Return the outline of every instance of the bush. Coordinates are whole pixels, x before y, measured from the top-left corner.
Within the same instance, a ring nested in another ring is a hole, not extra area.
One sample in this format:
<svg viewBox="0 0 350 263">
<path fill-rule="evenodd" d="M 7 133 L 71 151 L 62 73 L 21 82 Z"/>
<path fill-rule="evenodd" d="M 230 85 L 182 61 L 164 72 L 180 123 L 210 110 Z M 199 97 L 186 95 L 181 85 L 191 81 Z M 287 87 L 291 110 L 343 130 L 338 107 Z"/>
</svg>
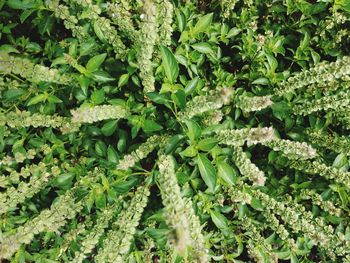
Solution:
<svg viewBox="0 0 350 263">
<path fill-rule="evenodd" d="M 60 1 L 56 0 L 2 0 L 0 4 L 0 171 L 0 258 L 7 262 L 322 262 L 350 262 L 349 192 L 350 188 L 349 156 L 350 94 L 348 90 L 350 83 L 350 4 L 346 1 L 222 0 L 218 1 L 122 0 L 108 2 L 85 0 Z"/>
</svg>

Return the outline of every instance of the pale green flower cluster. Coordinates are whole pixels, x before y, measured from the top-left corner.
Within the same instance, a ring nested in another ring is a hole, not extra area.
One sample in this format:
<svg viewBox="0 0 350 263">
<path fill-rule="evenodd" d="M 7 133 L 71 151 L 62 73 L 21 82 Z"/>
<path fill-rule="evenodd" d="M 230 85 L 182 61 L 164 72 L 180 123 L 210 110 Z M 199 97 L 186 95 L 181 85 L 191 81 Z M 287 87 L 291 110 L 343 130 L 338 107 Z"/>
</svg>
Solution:
<svg viewBox="0 0 350 263">
<path fill-rule="evenodd" d="M 102 247 L 94 259 L 98 262 L 124 263 L 137 227 L 141 218 L 143 211 L 147 204 L 148 199 L 150 192 L 148 186 L 140 186 L 137 190 L 134 196 L 131 200 L 126 209 L 122 210 L 117 219 L 112 225 L 112 229 L 108 232 L 107 237 L 104 241 Z"/>
<path fill-rule="evenodd" d="M 77 213 L 83 209 L 83 202 L 82 200 L 76 203 L 74 193 L 77 188 L 81 186 L 95 181 L 98 175 L 98 170 L 89 173 L 88 176 L 84 177 L 76 183 L 74 187 L 68 190 L 62 195 L 59 196 L 53 203 L 49 209 L 44 210 L 37 216 L 23 225 L 17 228 L 15 232 L 4 233 L 2 237 L 2 241 L 0 245 L 0 258 L 9 258 L 19 249 L 22 244 L 29 244 L 37 234 L 44 232 L 57 232 L 60 227 L 66 224 L 67 220 L 75 217 Z"/>
<path fill-rule="evenodd" d="M 57 255 L 56 260 L 57 260 L 63 256 L 69 248 L 72 243 L 72 242 L 76 240 L 80 234 L 82 234 L 87 231 L 87 228 L 90 227 L 93 222 L 90 216 L 87 216 L 83 222 L 79 222 L 79 224 L 77 224 L 75 228 L 73 228 L 67 233 L 63 236 L 63 241 L 60 247 L 60 253 Z"/>
<path fill-rule="evenodd" d="M 231 13 L 233 12 L 233 10 L 238 2 L 240 1 L 238 0 L 220 0 L 221 9 L 224 11 L 221 14 L 223 18 L 229 18 Z"/>
<path fill-rule="evenodd" d="M 22 163 L 26 160 L 33 160 L 38 152 L 40 152 L 40 149 L 30 149 L 24 154 L 20 152 L 16 152 L 13 156 L 8 155 L 4 157 L 0 160 L 0 167 L 3 166 L 10 166 L 17 163 L 17 164 Z M 0 177 L 1 179 L 1 175 Z"/>
<path fill-rule="evenodd" d="M 10 55 L 4 52 L 0 52 L 0 73 L 9 74 L 13 73 L 19 75 L 24 78 L 29 80 L 34 83 L 43 82 L 50 82 L 59 84 L 70 85 L 74 84 L 74 80 L 72 76 L 68 74 L 62 74 L 56 69 L 51 69 L 47 67 L 33 63 L 29 60 L 24 58 L 16 57 Z"/>
<path fill-rule="evenodd" d="M 87 234 L 79 245 L 81 250 L 75 252 L 74 258 L 69 262 L 76 263 L 81 263 L 89 255 L 98 243 L 101 237 L 105 232 L 108 227 L 110 222 L 118 210 L 118 208 L 120 205 L 120 200 L 118 200 L 116 204 L 108 206 L 104 209 L 100 215 L 98 215 L 96 222 L 92 229 L 89 229 L 89 233 Z"/>
<path fill-rule="evenodd" d="M 159 26 L 159 43 L 165 46 L 169 46 L 171 42 L 171 38 L 173 30 L 172 27 L 172 22 L 174 10 L 172 3 L 168 0 L 156 0 L 157 2 L 157 23 Z"/>
<path fill-rule="evenodd" d="M 74 16 L 70 14 L 69 9 L 67 6 L 60 4 L 59 0 L 46 0 L 45 3 L 46 8 L 54 13 L 55 17 L 56 17 L 64 21 L 63 23 L 64 25 L 67 29 L 72 31 L 73 36 L 77 37 L 80 41 L 83 41 L 90 37 L 84 28 L 78 25 L 78 19 Z"/>
<path fill-rule="evenodd" d="M 118 26 L 118 29 L 125 34 L 125 36 L 132 40 L 134 43 L 137 39 L 137 35 L 138 33 L 133 24 L 133 22 L 131 18 L 131 8 L 128 1 L 114 1 L 113 3 L 111 2 L 107 3 L 107 7 L 109 16 L 110 16 L 112 21 Z"/>
<path fill-rule="evenodd" d="M 211 112 L 209 112 L 203 115 L 202 124 L 207 127 L 214 125 L 219 124 L 223 118 L 224 115 L 223 114 L 220 110 L 215 110 Z"/>
<path fill-rule="evenodd" d="M 165 136 L 162 136 L 154 135 L 150 137 L 149 137 L 146 142 L 140 145 L 136 150 L 131 153 L 126 155 L 120 160 L 118 164 L 117 169 L 122 170 L 126 170 L 133 167 L 136 163 L 145 158 L 160 144 L 164 142 L 169 137 Z"/>
<path fill-rule="evenodd" d="M 73 218 L 82 208 L 81 202 L 77 203 L 74 202 L 74 196 L 72 191 L 67 191 L 63 196 L 62 194 L 54 204 L 48 209 L 41 212 L 38 216 L 31 220 L 26 222 L 24 225 L 17 228 L 15 233 L 6 235 L 5 233 L 2 243 L 0 246 L 0 255 L 4 258 L 8 258 L 19 249 L 22 244 L 28 244 L 31 242 L 35 235 L 45 231 L 56 231 L 65 224 L 67 219 Z"/>
<path fill-rule="evenodd" d="M 41 162 L 37 165 L 30 166 L 30 172 L 31 174 L 30 179 L 27 183 L 22 181 L 18 183 L 17 187 L 10 186 L 12 187 L 7 188 L 5 192 L 0 193 L 0 204 L 1 202 L 0 211 L 0 215 L 7 212 L 15 209 L 17 205 L 24 202 L 27 198 L 31 198 L 33 196 L 46 186 L 50 179 L 57 177 L 61 174 L 61 169 L 57 166 L 51 167 L 50 172 L 48 171 L 45 163 Z"/>
<path fill-rule="evenodd" d="M 165 215 L 166 221 L 169 226 L 174 229 L 175 233 L 175 237 L 173 241 L 173 245 L 180 255 L 185 255 L 187 248 L 191 246 L 191 239 L 189 221 L 187 217 L 185 212 L 186 206 L 185 201 L 182 197 L 180 188 L 177 182 L 175 171 L 174 163 L 172 157 L 163 155 L 159 157 L 159 162 L 158 164 L 160 173 L 158 177 L 159 186 L 161 191 L 161 195 L 163 204 L 165 208 Z"/>
<path fill-rule="evenodd" d="M 284 94 L 313 84 L 334 82 L 334 80 L 341 81 L 350 81 L 350 57 L 345 56 L 341 58 L 334 62 L 322 62 L 318 64 L 314 67 L 303 71 L 294 76 L 288 78 L 288 80 L 283 82 L 276 91 L 279 96 Z"/>
<path fill-rule="evenodd" d="M 261 128 L 259 127 L 257 128 L 230 129 L 220 130 L 216 131 L 216 137 L 220 143 L 228 145 L 237 146 L 242 146 L 246 141 L 248 146 L 271 141 L 277 139 L 274 133 L 274 129 L 271 127 L 265 127 Z"/>
<path fill-rule="evenodd" d="M 200 115 L 207 112 L 217 110 L 221 108 L 225 105 L 230 103 L 233 98 L 233 88 L 221 88 L 211 92 L 212 93 L 208 95 L 198 96 L 194 97 L 191 101 L 188 102 L 186 107 L 183 111 L 178 114 L 179 121 L 185 121 L 195 116 Z"/>
<path fill-rule="evenodd" d="M 350 187 L 350 172 L 345 172 L 333 167 L 328 166 L 318 161 L 300 160 L 296 160 L 298 161 L 292 161 L 289 165 L 290 167 L 303 172 L 309 174 L 319 175 L 327 179 L 332 180 L 340 184 Z"/>
<path fill-rule="evenodd" d="M 333 151 L 335 152 L 347 154 L 345 155 L 349 156 L 350 154 L 350 140 L 345 136 L 340 136 L 335 133 L 330 134 L 330 133 L 312 130 L 307 130 L 308 139 L 312 144 L 320 146 Z"/>
<path fill-rule="evenodd" d="M 33 127 L 50 127 L 57 128 L 61 127 L 65 123 L 69 123 L 69 119 L 67 118 L 55 115 L 45 115 L 37 113 L 32 113 L 28 111 L 22 111 L 16 110 L 18 111 L 13 111 L 6 113 L 0 113 L 0 125 L 6 125 L 12 128 Z"/>
<path fill-rule="evenodd" d="M 237 100 L 235 105 L 239 108 L 244 112 L 249 113 L 247 112 L 259 111 L 268 107 L 273 104 L 272 99 L 271 101 L 271 96 L 252 96 L 242 95 L 237 97 Z"/>
<path fill-rule="evenodd" d="M 253 222 L 249 217 L 245 217 L 242 221 L 242 226 L 245 230 L 245 235 L 249 236 L 249 239 L 247 241 L 247 247 L 250 258 L 254 259 L 257 262 L 277 262 L 277 256 L 273 253 L 273 249 L 271 245 L 265 239 L 260 233 L 262 229 L 259 229 Z"/>
<path fill-rule="evenodd" d="M 104 120 L 111 119 L 119 119 L 127 117 L 129 113 L 129 111 L 125 108 L 121 106 L 109 105 L 99 105 L 101 106 L 85 107 L 81 107 L 77 109 L 73 110 L 71 110 L 72 117 L 71 121 L 74 123 L 80 124 L 87 123 L 92 123 Z"/>
<path fill-rule="evenodd" d="M 333 202 L 331 201 L 327 201 L 323 200 L 322 196 L 315 191 L 316 190 L 306 189 L 302 189 L 300 195 L 301 198 L 305 200 L 309 200 L 311 199 L 313 204 L 318 206 L 322 209 L 327 212 L 331 215 L 339 217 L 341 213 L 341 209 L 335 206 Z"/>
<path fill-rule="evenodd" d="M 175 230 L 175 234 L 174 232 L 175 237 L 172 244 L 176 251 L 181 255 L 185 255 L 188 248 L 192 248 L 193 258 L 196 262 L 208 262 L 207 254 L 204 243 L 204 239 L 201 233 L 201 228 L 199 220 L 193 210 L 192 204 L 188 200 L 183 198 L 181 194 L 181 190 L 177 182 L 177 178 L 176 178 L 174 162 L 171 156 L 161 155 L 158 164 L 160 175 L 159 173 L 158 180 L 163 204 L 165 208 L 165 216 L 168 226 Z"/>
<path fill-rule="evenodd" d="M 306 143 L 304 142 L 300 143 L 300 142 L 291 141 L 286 139 L 277 139 L 273 140 L 262 142 L 262 144 L 271 148 L 275 151 L 281 151 L 287 158 L 292 159 L 310 159 L 314 158 L 318 155 L 317 154 L 316 150 Z"/>
<path fill-rule="evenodd" d="M 112 21 L 107 18 L 100 16 L 101 10 L 99 6 L 92 3 L 92 1 L 84 0 L 74 0 L 70 3 L 75 3 L 79 5 L 84 8 L 84 11 L 80 18 L 83 19 L 87 18 L 93 20 L 93 24 L 94 30 L 96 34 L 101 40 L 105 40 L 108 43 L 113 46 L 115 52 L 118 58 L 124 58 L 127 53 L 127 49 L 118 33 L 117 29 L 112 25 Z"/>
<path fill-rule="evenodd" d="M 251 161 L 241 147 L 234 147 L 233 158 L 233 160 L 240 172 L 244 177 L 253 183 L 253 185 L 262 186 L 265 184 L 266 178 L 264 172 L 262 171 L 253 163 Z"/>
<path fill-rule="evenodd" d="M 301 104 L 299 104 L 293 107 L 293 113 L 306 116 L 314 112 L 320 111 L 324 111 L 333 110 L 337 112 L 338 111 L 346 111 L 349 109 L 350 101 L 350 96 L 349 92 L 344 91 L 340 91 L 340 92 L 334 95 L 328 95 L 316 100 L 306 100 Z"/>
<path fill-rule="evenodd" d="M 156 43 L 159 36 L 158 35 L 157 11 L 157 7 L 153 0 L 145 0 L 142 10 L 141 18 L 140 33 L 138 42 L 141 43 L 140 50 L 138 57 L 138 63 L 140 71 L 140 75 L 144 89 L 144 93 L 150 92 L 154 92 L 155 88 L 154 84 L 155 80 L 153 72 L 153 68 L 152 59 Z"/>
</svg>

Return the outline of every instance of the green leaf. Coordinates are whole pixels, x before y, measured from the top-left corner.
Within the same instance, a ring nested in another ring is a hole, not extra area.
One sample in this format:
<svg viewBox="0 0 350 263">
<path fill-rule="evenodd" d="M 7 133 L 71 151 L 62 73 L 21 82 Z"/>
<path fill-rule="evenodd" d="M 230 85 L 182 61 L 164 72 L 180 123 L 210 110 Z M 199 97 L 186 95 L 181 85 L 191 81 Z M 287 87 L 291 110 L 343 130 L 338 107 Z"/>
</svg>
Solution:
<svg viewBox="0 0 350 263">
<path fill-rule="evenodd" d="M 118 164 L 119 156 L 116 150 L 110 145 L 109 144 L 107 151 L 107 157 L 108 161 L 116 164 L 117 162 Z"/>
<path fill-rule="evenodd" d="M 74 178 L 75 178 L 75 174 L 73 173 L 66 173 L 68 174 L 63 174 L 58 176 L 54 182 L 54 185 L 58 187 L 65 187 L 71 184 Z"/>
<path fill-rule="evenodd" d="M 205 31 L 208 30 L 209 27 L 212 22 L 213 17 L 213 13 L 210 13 L 206 15 L 201 17 L 196 24 L 192 31 L 192 34 L 195 36 L 200 33 Z"/>
<path fill-rule="evenodd" d="M 104 124 L 102 128 L 101 129 L 102 132 L 104 136 L 111 136 L 115 131 L 116 130 L 118 121 L 116 120 L 111 120 Z"/>
<path fill-rule="evenodd" d="M 163 127 L 154 121 L 152 120 L 147 119 L 149 120 L 145 120 L 143 124 L 142 128 L 145 133 L 150 133 L 164 129 L 163 128 Z"/>
<path fill-rule="evenodd" d="M 7 3 L 8 6 L 13 9 L 17 9 L 22 10 L 29 9 L 37 7 L 37 5 L 36 1 L 30 0 L 8 0 Z"/>
<path fill-rule="evenodd" d="M 107 147 L 105 143 L 103 141 L 99 140 L 98 140 L 95 145 L 95 151 L 98 156 L 103 157 L 106 155 Z"/>
<path fill-rule="evenodd" d="M 10 90 L 6 90 L 3 94 L 4 99 L 9 100 L 13 100 L 23 95 L 24 93 L 25 95 L 25 91 L 21 89 L 8 89 Z"/>
<path fill-rule="evenodd" d="M 0 52 L 11 53 L 20 53 L 17 49 L 12 46 L 8 44 L 4 44 L 0 46 Z"/>
<path fill-rule="evenodd" d="M 97 208 L 102 209 L 106 207 L 106 197 L 104 193 L 105 192 L 100 191 L 96 194 L 95 199 L 95 203 Z"/>
<path fill-rule="evenodd" d="M 120 76 L 118 82 L 118 88 L 125 86 L 128 82 L 129 78 L 129 75 L 128 74 L 124 74 Z"/>
<path fill-rule="evenodd" d="M 255 198 L 252 198 L 250 205 L 253 208 L 258 211 L 263 211 L 264 207 L 259 199 Z"/>
<path fill-rule="evenodd" d="M 194 92 L 199 82 L 199 77 L 195 77 L 195 78 L 189 81 L 186 85 L 185 90 L 185 94 L 188 95 Z"/>
<path fill-rule="evenodd" d="M 206 138 L 204 139 L 203 139 L 198 142 L 198 146 L 197 146 L 200 150 L 205 151 L 210 151 L 213 147 L 217 145 L 218 141 L 217 139 L 213 138 Z"/>
<path fill-rule="evenodd" d="M 113 81 L 116 79 L 111 76 L 110 75 L 110 74 L 105 71 L 99 70 L 92 72 L 92 74 L 93 78 L 98 82 L 102 82 L 102 83 L 106 82 Z"/>
<path fill-rule="evenodd" d="M 162 64 L 165 72 L 165 74 L 168 80 L 173 84 L 177 78 L 179 73 L 179 67 L 175 57 L 171 51 L 166 47 L 162 45 L 161 44 L 160 48 L 162 60 Z"/>
<path fill-rule="evenodd" d="M 201 129 L 200 127 L 195 121 L 191 120 L 186 120 L 185 123 L 187 126 L 188 130 L 187 135 L 192 142 L 196 140 L 200 137 L 201 133 Z"/>
<path fill-rule="evenodd" d="M 183 109 L 186 105 L 186 96 L 184 90 L 180 89 L 176 91 L 171 95 L 171 97 L 176 104 L 176 105 L 180 107 L 180 109 Z"/>
<path fill-rule="evenodd" d="M 214 167 L 207 157 L 203 154 L 198 154 L 197 158 L 197 162 L 201 176 L 203 180 L 208 187 L 210 191 L 214 191 L 214 189 L 216 185 L 216 177 L 217 177 L 215 168 Z"/>
<path fill-rule="evenodd" d="M 228 228 L 228 223 L 227 218 L 218 211 L 212 211 L 210 212 L 211 218 L 213 222 L 219 229 L 224 230 Z"/>
<path fill-rule="evenodd" d="M 43 93 L 45 94 L 39 94 L 34 97 L 31 99 L 29 101 L 27 105 L 28 106 L 34 105 L 44 101 L 47 99 L 48 95 L 48 94 Z"/>
<path fill-rule="evenodd" d="M 196 43 L 192 45 L 192 47 L 193 49 L 198 51 L 199 52 L 204 54 L 208 54 L 213 53 L 213 51 L 210 44 L 205 42 L 200 42 L 202 43 Z"/>
<path fill-rule="evenodd" d="M 221 162 L 217 163 L 218 172 L 218 176 L 222 179 L 228 184 L 230 185 L 234 185 L 236 183 L 237 179 L 237 174 L 236 172 L 231 166 L 224 162 Z"/>
<path fill-rule="evenodd" d="M 185 30 L 186 26 L 186 18 L 183 12 L 179 11 L 176 13 L 177 19 L 177 25 L 179 29 L 180 32 L 183 32 Z"/>
<path fill-rule="evenodd" d="M 99 89 L 101 90 L 97 90 L 92 93 L 91 98 L 92 102 L 96 105 L 103 103 L 105 99 L 105 93 L 103 89 Z"/>
<path fill-rule="evenodd" d="M 263 77 L 262 77 L 260 78 L 259 78 L 253 81 L 252 84 L 265 85 L 269 85 L 269 80 L 267 78 Z"/>
<path fill-rule="evenodd" d="M 52 94 L 48 96 L 47 100 L 51 103 L 62 103 L 63 101 L 54 95 Z"/>
<path fill-rule="evenodd" d="M 89 60 L 86 66 L 86 68 L 89 72 L 93 72 L 93 71 L 97 70 L 104 61 L 107 55 L 108 54 L 104 53 L 95 56 L 90 59 Z"/>
<path fill-rule="evenodd" d="M 194 157 L 196 156 L 198 152 L 194 146 L 191 145 L 186 148 L 186 149 L 179 153 L 181 155 L 179 156 L 186 157 Z"/>
</svg>

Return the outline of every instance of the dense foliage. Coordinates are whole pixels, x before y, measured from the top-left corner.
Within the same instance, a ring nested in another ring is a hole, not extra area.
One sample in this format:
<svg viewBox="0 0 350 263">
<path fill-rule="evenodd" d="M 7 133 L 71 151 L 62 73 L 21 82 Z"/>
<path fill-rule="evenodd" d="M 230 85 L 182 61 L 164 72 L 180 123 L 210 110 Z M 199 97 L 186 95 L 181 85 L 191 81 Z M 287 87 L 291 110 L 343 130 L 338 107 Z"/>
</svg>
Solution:
<svg viewBox="0 0 350 263">
<path fill-rule="evenodd" d="M 350 224 L 349 220 L 350 164 L 350 92 L 350 2 L 346 0 L 200 0 L 196 1 L 166 0 L 113 0 L 109 2 L 86 0 L 0 0 L 0 262 L 330 262 L 350 262 Z"/>
</svg>

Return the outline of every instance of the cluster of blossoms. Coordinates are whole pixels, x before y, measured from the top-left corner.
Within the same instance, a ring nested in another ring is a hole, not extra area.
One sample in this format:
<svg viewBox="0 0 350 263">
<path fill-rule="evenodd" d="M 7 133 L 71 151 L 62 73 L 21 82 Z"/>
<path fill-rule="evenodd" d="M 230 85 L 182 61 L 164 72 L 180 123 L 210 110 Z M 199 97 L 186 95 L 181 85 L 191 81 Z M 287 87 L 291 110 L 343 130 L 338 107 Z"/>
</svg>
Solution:
<svg viewBox="0 0 350 263">
<path fill-rule="evenodd" d="M 184 255 L 188 248 L 192 248 L 193 260 L 197 260 L 199 262 L 208 262 L 206 251 L 205 247 L 203 243 L 204 239 L 201 233 L 201 229 L 199 221 L 193 209 L 191 202 L 181 196 L 181 190 L 177 182 L 175 171 L 174 162 L 171 156 L 160 155 L 158 164 L 159 170 L 158 180 L 161 193 L 162 201 L 165 208 L 165 216 L 167 224 L 175 231 L 176 240 L 175 240 L 173 245 L 180 255 Z"/>
<path fill-rule="evenodd" d="M 312 100 L 308 99 L 302 102 L 302 104 L 299 104 L 293 107 L 293 113 L 296 114 L 304 115 L 305 116 L 314 112 L 321 111 L 326 111 L 330 110 L 337 111 L 346 111 L 349 109 L 350 101 L 350 96 L 349 92 L 344 91 L 340 91 L 340 92 L 334 95 L 329 95 L 317 100 Z"/>
<path fill-rule="evenodd" d="M 314 67 L 307 70 L 303 71 L 292 77 L 288 78 L 288 80 L 282 83 L 276 91 L 277 95 L 282 95 L 307 86 L 313 84 L 323 83 L 334 82 L 334 80 L 341 81 L 349 81 L 350 75 L 350 57 L 345 56 L 341 58 L 334 62 L 322 62 L 318 64 Z"/>
<path fill-rule="evenodd" d="M 120 161 L 118 164 L 117 168 L 121 170 L 126 170 L 132 167 L 138 162 L 146 157 L 160 144 L 164 142 L 167 138 L 167 136 L 161 136 L 156 135 L 149 137 L 146 142 L 140 145 L 136 150 L 131 153 L 124 156 Z"/>
<path fill-rule="evenodd" d="M 71 110 L 72 117 L 71 121 L 74 123 L 82 124 L 83 123 L 92 123 L 104 120 L 111 119 L 119 119 L 127 117 L 129 113 L 129 111 L 125 108 L 121 106 L 109 105 L 100 105 L 102 106 L 85 107 L 81 107 L 77 109 L 73 110 Z"/>
<path fill-rule="evenodd" d="M 347 155 L 350 155 L 350 140 L 345 136 L 340 136 L 335 133 L 331 134 L 323 131 L 307 130 L 308 139 L 311 143 L 325 148 L 339 153 L 343 153 Z"/>
<path fill-rule="evenodd" d="M 315 191 L 316 190 L 306 189 L 302 189 L 300 195 L 300 196 L 303 200 L 307 200 L 311 199 L 313 204 L 318 205 L 322 209 L 332 215 L 339 217 L 341 213 L 341 209 L 335 206 L 333 202 L 326 200 L 328 201 L 323 200 L 322 196 Z"/>
<path fill-rule="evenodd" d="M 157 8 L 157 7 L 152 0 L 145 0 L 143 7 L 143 12 L 141 15 L 141 22 L 140 29 L 139 42 L 142 43 L 138 57 L 138 63 L 140 71 L 140 75 L 144 89 L 145 93 L 149 92 L 153 92 L 155 89 L 154 83 L 155 81 L 153 70 L 152 58 L 153 56 L 155 46 L 159 37 L 158 34 Z"/>
<path fill-rule="evenodd" d="M 157 6 L 157 22 L 159 26 L 159 43 L 165 46 L 169 46 L 171 42 L 171 36 L 173 31 L 172 26 L 173 11 L 174 9 L 172 4 L 171 1 L 167 0 L 156 0 Z"/>
<path fill-rule="evenodd" d="M 252 222 L 254 221 L 249 218 L 250 217 L 245 217 L 242 221 L 242 226 L 245 230 L 245 235 L 249 236 L 249 240 L 247 242 L 247 246 L 248 252 L 251 258 L 256 260 L 256 262 L 277 262 L 277 257 L 278 256 L 273 253 L 273 249 L 271 245 L 265 239 L 260 233 L 263 229 L 259 229 L 262 227 L 259 227 Z"/>
<path fill-rule="evenodd" d="M 130 5 L 128 1 L 118 1 L 111 3 L 110 1 L 107 6 L 109 17 L 110 15 L 111 19 L 125 35 L 126 37 L 130 38 L 131 41 L 135 42 L 137 39 L 137 33 L 138 33 L 134 27 L 133 22 L 131 18 L 131 12 L 130 14 L 131 9 Z"/>
<path fill-rule="evenodd" d="M 118 210 L 120 204 L 119 199 L 116 204 L 106 207 L 98 217 L 92 229 L 89 229 L 89 233 L 85 236 L 80 245 L 80 250 L 75 252 L 74 258 L 69 262 L 77 263 L 81 263 L 88 255 L 92 253 L 92 251 L 99 241 L 101 236 L 105 233 L 105 231 L 108 227 L 110 222 Z M 88 231 L 83 231 L 86 232 Z"/>
<path fill-rule="evenodd" d="M 148 186 L 141 186 L 136 190 L 135 194 L 126 209 L 122 210 L 117 219 L 113 224 L 111 230 L 107 234 L 107 238 L 103 241 L 103 246 L 98 252 L 95 258 L 94 258 L 96 262 L 112 262 L 121 263 L 125 262 L 126 257 L 128 252 L 134 235 L 137 227 L 141 218 L 143 211 L 147 204 L 148 199 L 150 192 Z"/>
<path fill-rule="evenodd" d="M 328 166 L 318 161 L 300 160 L 296 160 L 298 161 L 292 161 L 289 165 L 290 167 L 295 169 L 306 173 L 309 174 L 319 175 L 329 180 L 333 180 L 338 183 L 345 186 L 350 187 L 350 174 L 349 172 L 345 172 L 333 167 Z"/>
<path fill-rule="evenodd" d="M 318 155 L 317 154 L 316 150 L 306 143 L 305 142 L 299 143 L 301 142 L 296 142 L 284 139 L 277 139 L 273 140 L 262 142 L 262 144 L 271 148 L 275 151 L 281 151 L 287 158 L 292 159 L 310 159 L 314 158 Z"/>
<path fill-rule="evenodd" d="M 221 14 L 223 18 L 229 18 L 229 17 L 236 5 L 239 1 L 240 0 L 220 0 L 221 9 L 223 10 L 222 14 Z"/>
<path fill-rule="evenodd" d="M 99 6 L 92 3 L 92 1 L 84 0 L 75 0 L 70 3 L 75 3 L 81 6 L 84 10 L 83 14 L 79 17 L 82 19 L 87 18 L 92 19 L 94 31 L 98 37 L 103 41 L 107 42 L 113 47 L 116 54 L 118 58 L 125 58 L 128 51 L 121 38 L 118 34 L 117 29 L 112 25 L 112 21 L 105 17 L 100 16 L 101 10 Z"/>
<path fill-rule="evenodd" d="M 263 128 L 250 128 L 236 129 L 232 129 L 220 130 L 216 131 L 216 137 L 220 143 L 228 145 L 237 146 L 242 146 L 246 141 L 248 146 L 266 142 L 276 139 L 276 137 L 274 133 L 274 129 L 271 127 L 265 127 Z"/>
<path fill-rule="evenodd" d="M 233 97 L 233 88 L 221 88 L 213 91 L 208 95 L 198 96 L 194 97 L 191 101 L 188 102 L 186 107 L 183 111 L 179 113 L 179 120 L 184 121 L 193 117 L 210 111 L 214 111 L 219 109 L 230 102 Z"/>
<path fill-rule="evenodd" d="M 69 117 L 67 118 L 55 115 L 45 115 L 38 113 L 32 113 L 28 111 L 22 111 L 16 110 L 18 111 L 13 111 L 6 113 L 0 113 L 0 125 L 6 125 L 12 128 L 33 127 L 49 127 L 58 128 L 62 127 L 66 123 L 70 123 Z"/>
<path fill-rule="evenodd" d="M 15 232 L 10 232 L 3 235 L 2 243 L 0 245 L 0 254 L 2 258 L 9 258 L 19 249 L 22 244 L 29 244 L 37 234 L 44 232 L 57 232 L 61 226 L 65 225 L 68 220 L 74 218 L 83 208 L 83 204 L 84 200 L 80 200 L 79 202 L 75 202 L 75 191 L 84 186 L 88 185 L 97 180 L 101 173 L 98 169 L 93 170 L 95 171 L 89 172 L 87 176 L 82 178 L 78 181 L 75 184 L 71 189 L 67 190 L 64 194 L 59 196 L 53 203 L 50 208 L 42 211 L 36 217 L 17 228 Z"/>
<path fill-rule="evenodd" d="M 43 82 L 51 82 L 53 83 L 69 85 L 74 83 L 72 75 L 66 74 L 62 74 L 56 69 L 51 69 L 47 67 L 40 65 L 32 63 L 30 60 L 18 57 L 12 56 L 4 52 L 0 52 L 0 73 L 9 74 L 13 73 L 19 75 L 24 78 L 29 80 L 34 83 Z"/>
<path fill-rule="evenodd" d="M 83 41 L 89 38 L 90 37 L 84 28 L 78 25 L 78 20 L 75 16 L 71 15 L 68 7 L 64 5 L 60 4 L 60 0 L 46 0 L 45 3 L 47 9 L 53 12 L 56 17 L 64 21 L 64 26 L 68 29 L 72 31 L 72 35 L 76 37 L 81 41 Z"/>
<path fill-rule="evenodd" d="M 30 198 L 40 191 L 48 182 L 50 179 L 58 176 L 61 174 L 61 169 L 57 166 L 52 166 L 49 173 L 45 164 L 45 163 L 41 162 L 37 165 L 31 165 L 29 169 L 30 175 L 30 180 L 27 182 L 20 181 L 16 187 L 8 187 L 6 191 L 0 194 L 0 202 L 4 205 L 0 207 L 0 214 L 6 213 L 8 211 L 15 209 L 17 205 L 24 202 L 28 198 Z"/>
<path fill-rule="evenodd" d="M 88 230 L 86 229 L 91 228 L 91 227 L 93 223 L 92 219 L 90 216 L 86 216 L 83 222 L 76 223 L 75 227 L 72 227 L 70 231 L 63 235 L 63 239 L 62 243 L 60 247 L 60 253 L 57 255 L 56 260 L 66 257 L 66 252 L 74 241 L 79 237 L 79 235 L 83 234 Z"/>
<path fill-rule="evenodd" d="M 265 184 L 266 178 L 264 172 L 262 171 L 253 163 L 251 161 L 246 154 L 242 149 L 241 147 L 234 147 L 233 158 L 235 164 L 238 168 L 241 174 L 249 180 L 255 185 L 262 186 Z"/>
<path fill-rule="evenodd" d="M 248 112 L 259 111 L 268 107 L 273 104 L 272 99 L 271 101 L 271 96 L 252 96 L 242 95 L 237 97 L 235 105 L 239 108 L 244 112 Z"/>
</svg>

